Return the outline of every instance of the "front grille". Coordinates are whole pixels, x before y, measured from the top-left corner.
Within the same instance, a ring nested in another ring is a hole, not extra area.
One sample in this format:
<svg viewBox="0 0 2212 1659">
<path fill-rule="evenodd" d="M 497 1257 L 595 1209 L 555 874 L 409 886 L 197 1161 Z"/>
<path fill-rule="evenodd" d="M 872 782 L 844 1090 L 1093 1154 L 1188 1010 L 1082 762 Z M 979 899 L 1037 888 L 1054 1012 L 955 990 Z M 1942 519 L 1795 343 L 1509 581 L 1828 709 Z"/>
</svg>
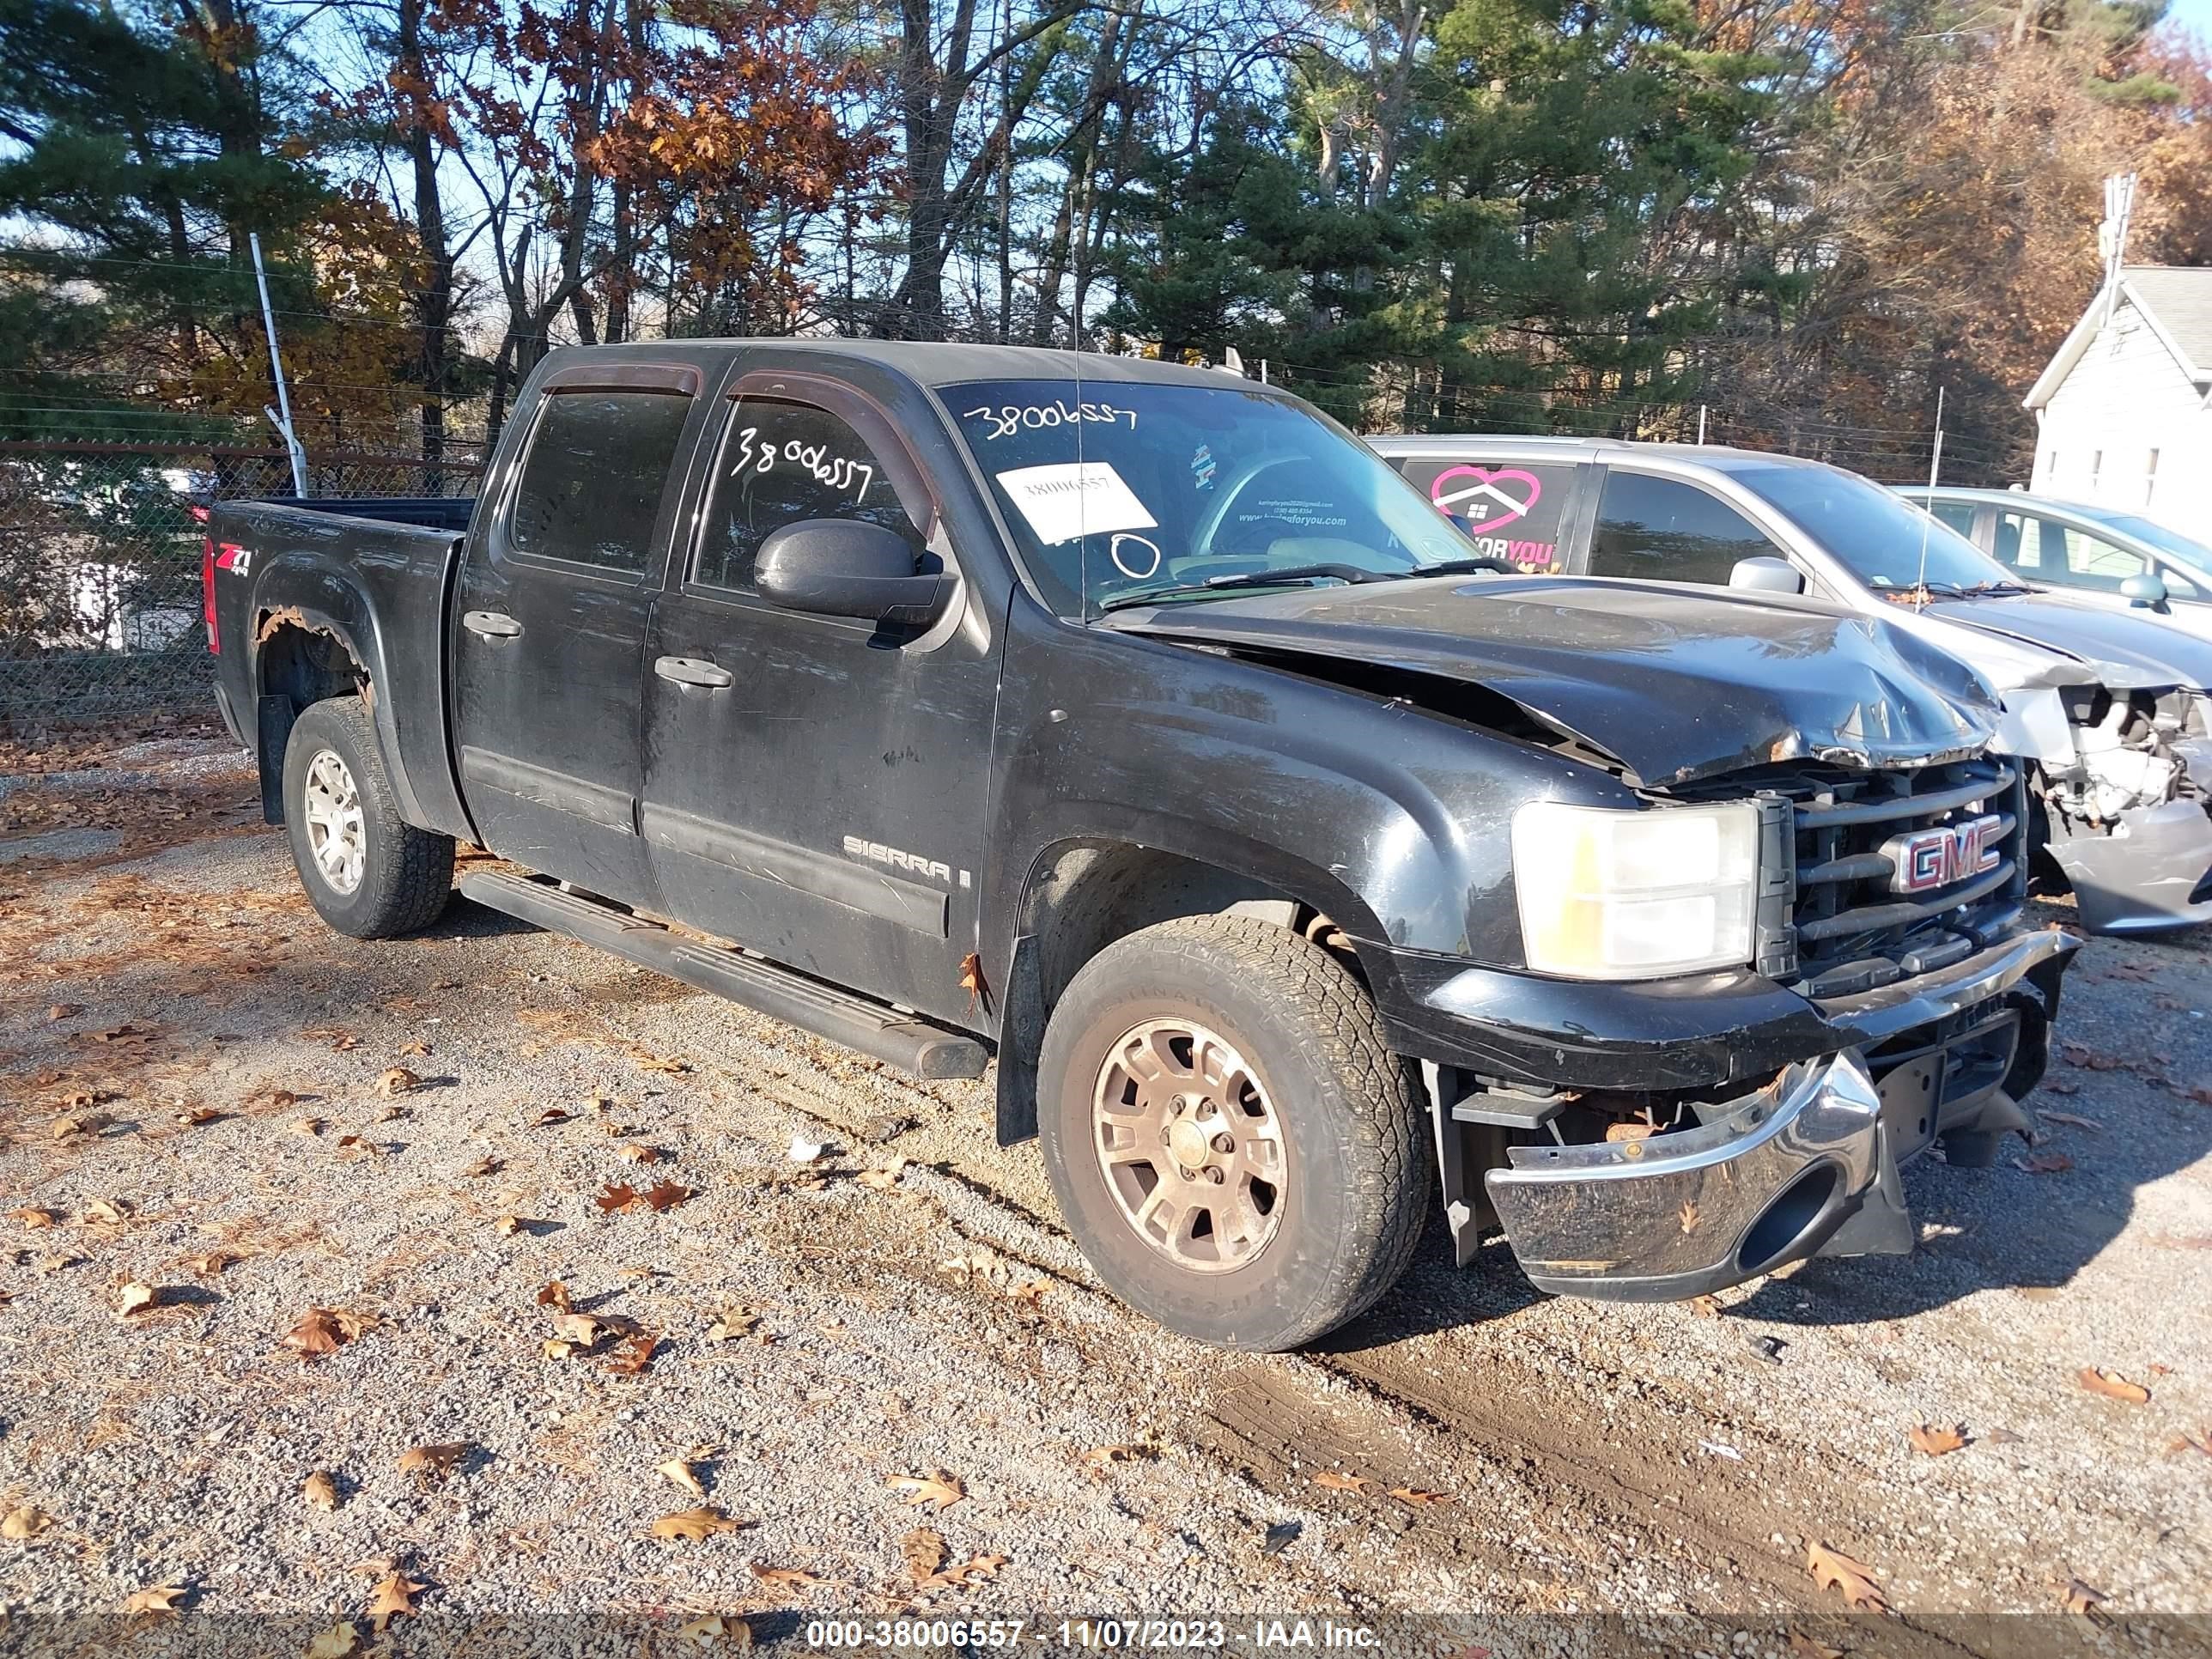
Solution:
<svg viewBox="0 0 2212 1659">
<path fill-rule="evenodd" d="M 1750 793 L 1765 805 L 1772 830 L 1769 845 L 1787 839 L 1794 852 L 1789 889 L 1776 882 L 1765 902 L 1758 967 L 1814 997 L 1852 994 L 1947 966 L 1988 944 L 2016 918 L 2026 893 L 2025 790 L 2017 768 L 2001 759 L 1984 757 L 1912 771 L 1868 773 L 1826 765 L 1773 767 L 1727 780 L 1706 798 Z M 1901 894 L 1892 886 L 1897 866 L 1884 845 L 1913 831 L 1960 824 L 1993 816 L 1994 864 L 1928 890 Z"/>
</svg>

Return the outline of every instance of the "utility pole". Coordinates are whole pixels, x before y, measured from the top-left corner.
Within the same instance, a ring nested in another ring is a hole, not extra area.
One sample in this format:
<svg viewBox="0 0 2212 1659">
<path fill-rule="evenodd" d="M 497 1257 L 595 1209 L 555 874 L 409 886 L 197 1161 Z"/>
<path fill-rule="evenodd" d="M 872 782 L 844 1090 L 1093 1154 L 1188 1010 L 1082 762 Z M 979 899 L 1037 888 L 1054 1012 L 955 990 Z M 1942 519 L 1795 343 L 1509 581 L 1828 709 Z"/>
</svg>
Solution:
<svg viewBox="0 0 2212 1659">
<path fill-rule="evenodd" d="M 264 415 L 283 435 L 289 451 L 296 496 L 304 500 L 309 495 L 304 450 L 296 436 L 291 422 L 287 386 L 279 355 L 278 342 L 258 233 L 252 233 L 249 239 L 279 407 L 272 411 L 264 405 Z"/>
</svg>

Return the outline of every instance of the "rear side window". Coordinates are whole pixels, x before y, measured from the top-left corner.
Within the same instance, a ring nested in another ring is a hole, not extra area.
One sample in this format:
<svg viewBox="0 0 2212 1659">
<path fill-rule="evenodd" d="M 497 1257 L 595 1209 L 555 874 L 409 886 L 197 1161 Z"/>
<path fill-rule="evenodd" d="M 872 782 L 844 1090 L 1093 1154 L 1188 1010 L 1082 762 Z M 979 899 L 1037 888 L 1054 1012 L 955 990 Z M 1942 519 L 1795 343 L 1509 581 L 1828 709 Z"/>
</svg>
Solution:
<svg viewBox="0 0 2212 1659">
<path fill-rule="evenodd" d="M 920 556 L 926 537 L 904 507 L 879 458 L 849 422 L 819 406 L 788 399 L 748 397 L 734 404 L 720 451 L 706 521 L 690 579 L 696 583 L 750 591 L 761 541 L 784 526 L 811 520 L 842 519 L 872 522 L 900 534 Z"/>
<path fill-rule="evenodd" d="M 507 539 L 517 551 L 633 575 L 643 573 L 660 504 L 692 399 L 678 393 L 643 391 L 574 391 L 549 395 L 525 459 L 508 520 Z"/>
<path fill-rule="evenodd" d="M 1753 556 L 1784 556 L 1781 550 L 1735 508 L 1698 488 L 1678 480 L 1613 471 L 1604 484 L 1589 570 L 1591 575 L 1726 586 L 1737 561 Z"/>
<path fill-rule="evenodd" d="M 1975 505 L 1966 502 L 1937 501 L 1931 509 L 1934 518 L 1971 540 L 1976 512 Z"/>
<path fill-rule="evenodd" d="M 1586 469 L 1572 465 L 1519 464 L 1505 460 L 1443 461 L 1423 459 L 1401 463 L 1403 475 L 1474 541 L 1482 555 L 1507 561 L 1527 571 L 1541 572 L 1559 568 L 1564 562 L 1561 548 L 1578 484 Z"/>
</svg>

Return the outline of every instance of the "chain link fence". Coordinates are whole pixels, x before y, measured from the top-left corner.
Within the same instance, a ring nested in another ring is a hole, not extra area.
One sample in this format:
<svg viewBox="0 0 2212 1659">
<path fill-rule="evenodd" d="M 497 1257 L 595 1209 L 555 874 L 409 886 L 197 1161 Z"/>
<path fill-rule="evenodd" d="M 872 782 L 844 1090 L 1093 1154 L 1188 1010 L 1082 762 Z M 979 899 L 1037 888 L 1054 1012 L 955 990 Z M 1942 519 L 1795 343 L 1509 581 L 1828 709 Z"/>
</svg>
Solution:
<svg viewBox="0 0 2212 1659">
<path fill-rule="evenodd" d="M 194 713 L 211 705 L 201 574 L 204 533 L 194 510 L 218 500 L 288 497 L 295 494 L 289 460 L 284 450 L 221 445 L 99 441 L 0 441 L 0 734 L 20 735 L 57 726 L 137 717 L 164 709 Z M 434 466 L 417 457 L 362 451 L 309 453 L 308 493 L 314 497 L 473 495 L 483 465 L 477 447 L 449 445 L 447 459 Z"/>
</svg>

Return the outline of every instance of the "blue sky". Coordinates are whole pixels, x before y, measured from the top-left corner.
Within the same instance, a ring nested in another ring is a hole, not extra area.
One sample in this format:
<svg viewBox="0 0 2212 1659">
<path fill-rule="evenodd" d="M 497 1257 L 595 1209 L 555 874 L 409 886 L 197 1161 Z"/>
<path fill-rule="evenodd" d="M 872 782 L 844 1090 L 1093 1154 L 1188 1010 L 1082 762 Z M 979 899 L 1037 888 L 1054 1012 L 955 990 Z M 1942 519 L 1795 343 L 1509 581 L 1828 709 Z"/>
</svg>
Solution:
<svg viewBox="0 0 2212 1659">
<path fill-rule="evenodd" d="M 2168 14 L 2169 19 L 2180 21 L 2196 29 L 2212 34 L 2212 0 L 2173 0 Z"/>
</svg>

